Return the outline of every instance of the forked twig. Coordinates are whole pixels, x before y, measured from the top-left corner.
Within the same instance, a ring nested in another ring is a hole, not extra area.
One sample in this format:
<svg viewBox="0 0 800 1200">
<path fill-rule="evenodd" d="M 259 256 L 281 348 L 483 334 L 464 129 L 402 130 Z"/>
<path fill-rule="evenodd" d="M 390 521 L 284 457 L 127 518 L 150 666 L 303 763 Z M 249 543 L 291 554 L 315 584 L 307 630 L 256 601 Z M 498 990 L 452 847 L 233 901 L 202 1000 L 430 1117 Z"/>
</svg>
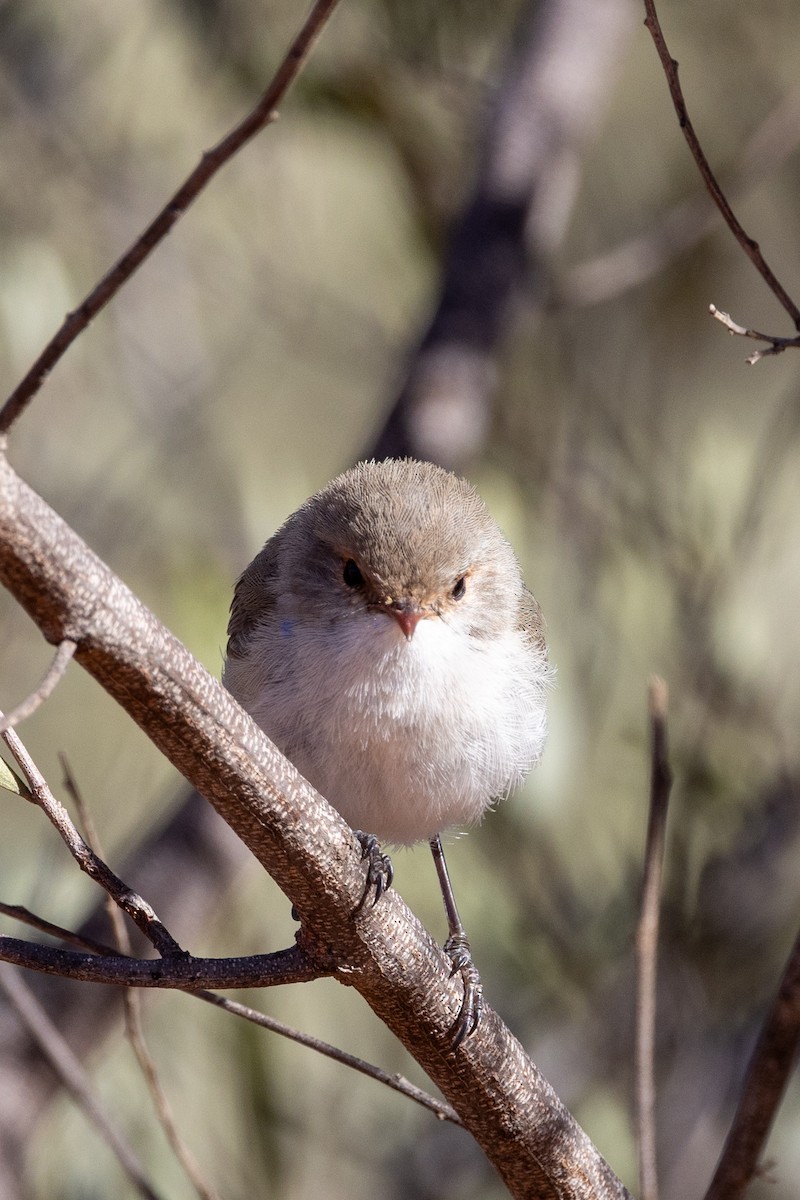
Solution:
<svg viewBox="0 0 800 1200">
<path fill-rule="evenodd" d="M 765 260 L 757 242 L 748 235 L 739 221 L 717 180 L 699 141 L 689 115 L 678 76 L 678 63 L 671 55 L 661 28 L 654 0 L 644 0 L 646 15 L 645 25 L 651 34 L 666 76 L 670 93 L 681 128 L 705 185 L 731 231 L 782 306 L 792 319 L 796 329 L 800 330 L 800 309 L 785 290 Z"/>
<path fill-rule="evenodd" d="M 708 308 L 712 316 L 723 324 L 729 331 L 733 335 L 754 339 L 768 343 L 767 347 L 756 351 L 746 359 L 747 364 L 754 365 L 764 357 L 778 354 L 789 348 L 800 348 L 800 335 L 790 338 L 776 336 L 763 333 L 736 323 L 729 314 L 718 309 L 712 303 Z"/>
<path fill-rule="evenodd" d="M 742 1197 L 758 1171 L 759 1161 L 778 1107 L 781 1101 L 800 1049 L 800 933 L 791 952 L 776 996 L 764 1023 L 749 1064 L 736 1111 L 724 1148 L 705 1200 L 737 1200 Z"/>
<path fill-rule="evenodd" d="M 211 149 L 205 152 L 197 166 L 148 226 L 116 263 L 88 294 L 79 306 L 66 317 L 60 328 L 38 357 L 0 410 L 0 436 L 6 434 L 67 349 L 170 231 L 210 180 L 241 148 L 276 117 L 276 108 L 303 66 L 337 0 L 317 0 L 270 83 L 250 113 Z"/>
<path fill-rule="evenodd" d="M 658 1200 L 655 1113 L 655 1043 L 657 964 L 660 907 L 667 814 L 672 775 L 667 756 L 666 721 L 668 691 L 663 679 L 653 678 L 649 687 L 649 705 L 651 736 L 651 784 L 640 915 L 636 936 L 637 985 L 635 1057 L 636 1063 L 636 1102 L 641 1200 Z"/>
</svg>

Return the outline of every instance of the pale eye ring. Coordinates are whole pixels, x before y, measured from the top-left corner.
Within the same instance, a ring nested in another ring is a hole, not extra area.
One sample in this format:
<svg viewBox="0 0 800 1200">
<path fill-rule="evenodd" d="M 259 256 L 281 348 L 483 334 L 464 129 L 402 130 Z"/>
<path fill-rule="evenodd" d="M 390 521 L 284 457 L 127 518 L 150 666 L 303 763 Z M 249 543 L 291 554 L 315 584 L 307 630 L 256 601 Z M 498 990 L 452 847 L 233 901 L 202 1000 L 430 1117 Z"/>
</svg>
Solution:
<svg viewBox="0 0 800 1200">
<path fill-rule="evenodd" d="M 342 574 L 343 580 L 347 587 L 354 589 L 358 589 L 364 585 L 364 578 L 357 564 L 353 559 L 349 558 L 344 562 Z"/>
<path fill-rule="evenodd" d="M 459 601 L 464 597 L 466 590 L 466 576 L 461 576 L 455 583 L 451 591 L 451 595 L 454 600 Z"/>
</svg>

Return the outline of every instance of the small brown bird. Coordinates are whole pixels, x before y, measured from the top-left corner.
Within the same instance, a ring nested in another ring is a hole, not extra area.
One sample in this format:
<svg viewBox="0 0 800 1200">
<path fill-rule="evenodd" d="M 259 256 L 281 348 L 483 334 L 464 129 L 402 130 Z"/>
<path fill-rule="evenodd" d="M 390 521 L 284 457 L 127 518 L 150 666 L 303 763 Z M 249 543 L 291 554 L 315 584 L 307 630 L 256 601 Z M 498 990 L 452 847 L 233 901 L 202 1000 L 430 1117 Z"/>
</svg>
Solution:
<svg viewBox="0 0 800 1200">
<path fill-rule="evenodd" d="M 456 1045 L 475 1029 L 480 1018 L 483 993 L 450 887 L 440 836 L 443 830 L 476 823 L 493 801 L 515 788 L 540 758 L 546 733 L 546 694 L 550 678 L 540 608 L 525 586 L 513 551 L 472 485 L 435 465 L 410 460 L 359 463 L 310 498 L 275 533 L 238 580 L 232 605 L 224 683 L 271 739 L 360 835 L 377 895 L 391 883 L 391 867 L 376 841 L 402 846 L 425 840 L 431 843 L 447 908 L 449 936 L 444 948 L 464 980 L 465 996 L 455 1035 Z"/>
</svg>

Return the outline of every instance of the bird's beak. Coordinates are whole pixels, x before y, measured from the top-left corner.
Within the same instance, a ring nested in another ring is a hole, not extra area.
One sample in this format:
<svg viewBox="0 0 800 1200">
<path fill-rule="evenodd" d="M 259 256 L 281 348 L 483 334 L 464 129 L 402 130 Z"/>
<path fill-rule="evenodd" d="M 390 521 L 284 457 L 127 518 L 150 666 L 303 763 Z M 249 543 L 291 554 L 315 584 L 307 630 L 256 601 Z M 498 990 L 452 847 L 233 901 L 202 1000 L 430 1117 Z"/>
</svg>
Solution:
<svg viewBox="0 0 800 1200">
<path fill-rule="evenodd" d="M 396 600 L 389 603 L 386 610 L 387 614 L 396 620 L 407 640 L 411 639 L 420 620 L 427 615 L 423 609 L 411 601 L 405 600 Z"/>
</svg>

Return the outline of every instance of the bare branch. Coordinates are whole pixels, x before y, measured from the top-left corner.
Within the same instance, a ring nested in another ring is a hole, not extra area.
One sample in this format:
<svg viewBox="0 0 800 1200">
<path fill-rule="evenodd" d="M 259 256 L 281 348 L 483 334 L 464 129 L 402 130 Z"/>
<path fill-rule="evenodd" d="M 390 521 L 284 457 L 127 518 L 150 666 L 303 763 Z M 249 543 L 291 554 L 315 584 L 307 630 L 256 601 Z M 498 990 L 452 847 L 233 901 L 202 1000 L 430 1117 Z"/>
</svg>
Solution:
<svg viewBox="0 0 800 1200">
<path fill-rule="evenodd" d="M 754 365 L 764 357 L 778 354 L 789 348 L 800 348 L 800 335 L 792 338 L 780 337 L 759 332 L 736 323 L 729 314 L 716 308 L 712 303 L 709 307 L 710 314 L 724 325 L 732 335 L 745 337 L 770 343 L 767 348 L 756 351 L 746 359 L 747 364 Z"/>
<path fill-rule="evenodd" d="M 132 1148 L 107 1117 L 108 1104 L 106 1100 L 98 1096 L 81 1064 L 30 990 L 11 967 L 0 964 L 0 988 L 64 1085 L 114 1154 L 140 1195 L 149 1200 L 160 1200 L 157 1194 L 150 1184 Z"/>
<path fill-rule="evenodd" d="M 197 166 L 149 225 L 74 311 L 68 314 L 62 325 L 0 410 L 0 434 L 6 434 L 67 349 L 171 230 L 211 179 L 241 148 L 277 116 L 276 109 L 302 68 L 337 0 L 317 0 L 270 83 L 251 112 L 211 149 L 205 152 Z"/>
<path fill-rule="evenodd" d="M 196 958 L 190 955 L 164 959 L 138 959 L 113 953 L 109 948 L 104 954 L 82 953 L 0 935 L 0 960 L 41 972 L 81 981 L 128 987 L 144 987 L 185 990 L 265 987 L 313 981 L 331 973 L 312 962 L 299 946 L 268 954 L 225 958 Z"/>
<path fill-rule="evenodd" d="M 800 330 L 800 309 L 781 285 L 764 258 L 757 242 L 747 234 L 735 215 L 731 206 L 717 180 L 699 141 L 689 116 L 678 76 L 678 63 L 672 57 L 667 46 L 656 11 L 655 0 L 644 0 L 646 15 L 645 24 L 651 34 L 664 70 L 680 126 L 706 187 L 734 236 L 782 306 L 792 319 L 796 329 Z"/>
<path fill-rule="evenodd" d="M 16 726 L 31 716 L 52 693 L 64 674 L 75 653 L 76 643 L 70 639 L 64 639 L 58 647 L 48 670 L 38 686 L 25 700 L 8 714 L 0 718 L 0 734 Z"/>
<path fill-rule="evenodd" d="M 57 830 L 80 868 L 101 886 L 128 915 L 160 953 L 168 956 L 183 955 L 182 949 L 165 928 L 149 904 L 113 873 L 110 869 L 90 848 L 78 832 L 65 808 L 55 797 L 14 730 L 8 730 L 0 734 L 27 780 L 34 802 L 39 805 Z"/>
<path fill-rule="evenodd" d="M 642 1200 L 658 1200 L 655 1111 L 655 1046 L 657 961 L 660 904 L 667 814 L 672 775 L 667 756 L 666 737 L 667 687 L 663 680 L 653 678 L 649 687 L 649 706 L 651 733 L 651 786 L 640 915 L 636 937 L 637 983 L 636 1023 L 636 1101 L 640 1184 Z"/>
<path fill-rule="evenodd" d="M 765 1021 L 749 1064 L 736 1112 L 719 1163 L 704 1200 L 737 1200 L 742 1197 L 758 1171 L 760 1159 L 773 1121 L 800 1051 L 800 934 L 790 955 L 775 999 Z"/>
</svg>

